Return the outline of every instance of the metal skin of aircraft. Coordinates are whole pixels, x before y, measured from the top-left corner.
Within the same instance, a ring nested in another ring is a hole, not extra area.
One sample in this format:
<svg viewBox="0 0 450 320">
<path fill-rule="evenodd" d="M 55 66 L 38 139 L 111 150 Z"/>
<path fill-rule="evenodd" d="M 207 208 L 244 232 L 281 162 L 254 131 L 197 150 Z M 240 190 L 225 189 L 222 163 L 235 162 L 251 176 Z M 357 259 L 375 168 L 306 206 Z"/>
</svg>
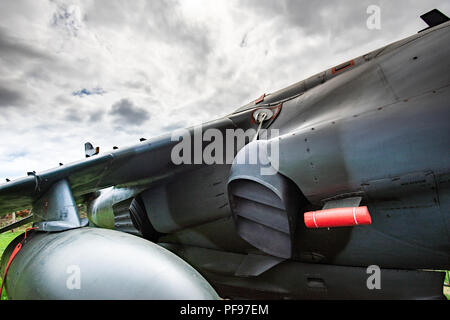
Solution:
<svg viewBox="0 0 450 320">
<path fill-rule="evenodd" d="M 0 215 L 31 207 L 35 229 L 11 242 L 3 255 L 0 269 L 6 287 L 11 299 L 210 299 L 225 298 L 276 299 L 442 299 L 443 273 L 431 270 L 450 270 L 450 26 L 448 22 L 433 23 L 425 30 L 255 100 L 227 116 L 187 130 L 190 146 L 205 151 L 208 141 L 195 145 L 195 136 L 213 128 L 226 135 L 227 130 L 260 130 L 243 144 L 232 151 L 231 162 L 175 164 L 171 157 L 178 142 L 169 134 L 142 141 L 137 145 L 100 154 L 91 144 L 86 144 L 86 159 L 0 184 Z M 306 224 L 306 212 L 312 212 L 313 220 L 325 211 L 335 209 L 352 209 L 355 225 L 310 228 Z M 273 141 L 277 143 L 279 157 L 274 174 L 261 174 L 261 167 L 274 167 L 274 158 L 265 154 L 266 161 L 249 164 L 236 161 Z M 367 207 L 371 221 L 364 225 L 356 225 L 355 208 Z M 67 280 L 71 265 L 81 273 L 81 284 Z M 79 218 L 77 204 L 87 204 L 89 221 Z M 269 136 L 269 130 L 277 130 L 277 136 Z"/>
</svg>

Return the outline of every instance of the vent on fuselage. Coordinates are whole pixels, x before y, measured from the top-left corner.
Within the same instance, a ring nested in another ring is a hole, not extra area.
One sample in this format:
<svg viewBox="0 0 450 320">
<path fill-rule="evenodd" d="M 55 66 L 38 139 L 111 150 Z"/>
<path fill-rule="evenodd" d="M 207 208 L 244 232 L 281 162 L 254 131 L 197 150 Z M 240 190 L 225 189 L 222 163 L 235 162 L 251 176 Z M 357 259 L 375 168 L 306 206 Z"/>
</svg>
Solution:
<svg viewBox="0 0 450 320">
<path fill-rule="evenodd" d="M 300 201 L 300 197 L 297 193 L 298 189 L 291 181 L 280 174 L 272 176 L 268 176 L 268 180 L 262 183 L 257 181 L 239 178 L 230 181 L 228 186 L 231 208 L 238 233 L 245 240 L 255 247 L 268 254 L 279 257 L 286 258 L 291 258 L 293 249 L 293 240 Z"/>
</svg>

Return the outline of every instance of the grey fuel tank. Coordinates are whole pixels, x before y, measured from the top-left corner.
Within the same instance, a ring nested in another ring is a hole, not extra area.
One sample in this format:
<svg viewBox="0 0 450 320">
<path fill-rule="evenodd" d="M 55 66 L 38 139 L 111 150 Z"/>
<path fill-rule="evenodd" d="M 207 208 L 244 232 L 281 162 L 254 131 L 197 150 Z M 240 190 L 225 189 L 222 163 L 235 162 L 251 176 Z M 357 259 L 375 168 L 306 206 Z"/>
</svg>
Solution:
<svg viewBox="0 0 450 320">
<path fill-rule="evenodd" d="M 118 231 L 94 228 L 80 228 L 57 233 L 35 232 L 29 233 L 22 248 L 11 263 L 5 282 L 7 292 L 10 299 L 179 299 L 219 299 L 218 295 L 205 279 L 191 266 L 169 251 L 147 240 Z M 3 275 L 10 256 L 19 241 L 23 239 L 22 234 L 10 244 L 3 254 L 1 264 L 1 274 Z"/>
</svg>

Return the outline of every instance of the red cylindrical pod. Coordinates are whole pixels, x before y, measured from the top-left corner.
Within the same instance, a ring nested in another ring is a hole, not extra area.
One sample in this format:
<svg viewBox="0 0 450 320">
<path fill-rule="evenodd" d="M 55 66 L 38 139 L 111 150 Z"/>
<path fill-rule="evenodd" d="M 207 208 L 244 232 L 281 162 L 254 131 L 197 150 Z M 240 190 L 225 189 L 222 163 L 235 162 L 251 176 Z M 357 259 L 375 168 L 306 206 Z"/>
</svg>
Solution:
<svg viewBox="0 0 450 320">
<path fill-rule="evenodd" d="M 306 212 L 304 214 L 304 220 L 306 227 L 311 228 L 336 227 L 348 226 L 363 225 L 371 224 L 371 217 L 369 212 L 367 206 L 357 207 L 335 208 L 330 209 Z"/>
</svg>

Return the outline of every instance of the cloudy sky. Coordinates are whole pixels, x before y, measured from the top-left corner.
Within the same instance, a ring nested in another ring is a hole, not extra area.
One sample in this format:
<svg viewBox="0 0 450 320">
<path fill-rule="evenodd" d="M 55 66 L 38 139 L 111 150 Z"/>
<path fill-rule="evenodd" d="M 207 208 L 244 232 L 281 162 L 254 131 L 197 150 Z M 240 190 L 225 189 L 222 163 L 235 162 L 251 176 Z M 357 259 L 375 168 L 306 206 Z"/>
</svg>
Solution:
<svg viewBox="0 0 450 320">
<path fill-rule="evenodd" d="M 90 141 L 105 151 L 138 143 L 140 137 L 153 137 L 177 128 L 194 125 L 223 116 L 261 95 L 284 87 L 323 70 L 415 33 L 427 26 L 418 16 L 436 7 L 450 16 L 450 2 L 434 0 L 420 1 L 362 1 L 224 0 L 74 1 L 45 0 L 13 1 L 0 1 L 0 179 L 24 176 L 27 171 L 38 171 L 57 166 L 59 162 L 67 163 L 84 158 L 84 142 Z M 370 4 L 381 8 L 381 30 L 369 30 L 365 24 L 369 16 L 366 11 Z"/>
</svg>

